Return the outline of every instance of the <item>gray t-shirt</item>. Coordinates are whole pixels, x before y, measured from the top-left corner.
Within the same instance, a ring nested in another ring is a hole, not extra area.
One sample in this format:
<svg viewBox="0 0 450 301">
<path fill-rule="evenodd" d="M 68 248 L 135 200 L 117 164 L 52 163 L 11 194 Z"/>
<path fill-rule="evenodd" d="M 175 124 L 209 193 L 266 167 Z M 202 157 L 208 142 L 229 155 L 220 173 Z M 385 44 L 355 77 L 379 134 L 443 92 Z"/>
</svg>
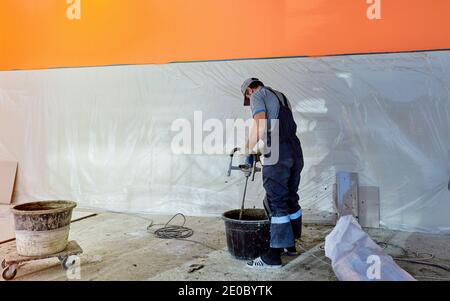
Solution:
<svg viewBox="0 0 450 301">
<path fill-rule="evenodd" d="M 250 96 L 250 104 L 253 118 L 257 113 L 266 112 L 268 129 L 270 129 L 273 140 L 274 133 L 278 133 L 278 123 L 273 123 L 273 128 L 271 120 L 279 119 L 278 118 L 280 106 L 279 100 L 285 105 L 287 105 L 291 110 L 291 106 L 288 100 L 284 98 L 282 93 L 278 91 L 274 90 L 269 87 L 263 87 L 259 90 Z M 273 164 L 277 162 L 270 161 L 272 159 L 267 159 L 268 161 L 262 155 L 261 160 L 263 166 L 267 164 Z M 272 150 L 264 148 L 262 151 L 264 155 Z M 262 139 L 265 146 L 266 144 L 264 136 Z M 270 158 L 277 158 L 274 160 L 278 161 L 278 157 L 276 156 Z M 272 151 L 272 156 L 274 153 Z"/>
<path fill-rule="evenodd" d="M 250 104 L 253 118 L 257 113 L 265 112 L 268 120 L 268 125 L 270 129 L 270 120 L 277 119 L 279 111 L 279 101 L 277 97 L 273 92 L 268 89 L 270 87 L 262 87 L 261 89 L 251 95 L 250 100 L 251 98 Z M 280 92 L 273 90 L 281 97 L 282 97 Z"/>
</svg>

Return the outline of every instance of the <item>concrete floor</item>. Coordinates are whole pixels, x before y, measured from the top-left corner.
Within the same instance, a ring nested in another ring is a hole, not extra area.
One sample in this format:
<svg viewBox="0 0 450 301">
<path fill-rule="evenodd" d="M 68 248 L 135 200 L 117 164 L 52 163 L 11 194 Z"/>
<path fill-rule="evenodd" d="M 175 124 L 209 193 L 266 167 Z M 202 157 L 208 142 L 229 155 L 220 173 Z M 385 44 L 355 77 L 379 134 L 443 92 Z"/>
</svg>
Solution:
<svg viewBox="0 0 450 301">
<path fill-rule="evenodd" d="M 168 221 L 169 216 L 144 216 L 110 213 L 100 213 L 96 216 L 72 223 L 70 239 L 77 240 L 85 252 L 80 257 L 80 269 L 65 272 L 56 258 L 27 263 L 20 267 L 15 280 L 182 280 L 321 280 L 330 281 L 337 280 L 321 247 L 326 236 L 333 227 L 324 225 L 305 225 L 302 239 L 297 246 L 302 251 L 302 255 L 294 258 L 284 258 L 285 266 L 280 270 L 264 272 L 258 272 L 245 268 L 245 262 L 234 259 L 227 251 L 223 222 L 220 218 L 188 217 L 186 225 L 194 230 L 194 235 L 186 240 L 164 240 L 157 238 L 146 229 L 151 222 L 162 224 Z M 375 241 L 389 243 L 386 248 L 386 252 L 394 257 L 415 256 L 414 252 L 420 252 L 419 256 L 429 256 L 422 253 L 433 253 L 435 257 L 430 262 L 450 265 L 450 236 L 442 236 L 418 234 L 376 229 L 368 229 L 369 233 Z M 442 278 L 450 278 L 450 274 L 438 268 L 407 263 L 399 262 L 400 266 L 421 280 L 435 280 Z M 0 244 L 0 259 L 8 252 L 8 248 L 14 247 L 13 243 Z"/>
</svg>

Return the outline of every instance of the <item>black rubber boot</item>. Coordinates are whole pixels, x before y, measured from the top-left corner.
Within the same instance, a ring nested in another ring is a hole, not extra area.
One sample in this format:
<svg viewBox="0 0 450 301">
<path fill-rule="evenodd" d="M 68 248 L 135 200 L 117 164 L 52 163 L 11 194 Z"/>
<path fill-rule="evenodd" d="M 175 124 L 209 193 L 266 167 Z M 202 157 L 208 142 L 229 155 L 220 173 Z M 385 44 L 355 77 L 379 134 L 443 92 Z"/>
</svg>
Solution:
<svg viewBox="0 0 450 301">
<path fill-rule="evenodd" d="M 265 254 L 261 256 L 261 258 L 266 264 L 271 265 L 280 265 L 282 264 L 281 259 L 281 253 L 283 250 L 284 249 L 274 248 L 270 248 L 268 252 Z"/>
<path fill-rule="evenodd" d="M 282 249 L 280 249 L 270 248 L 268 252 L 260 257 L 257 258 L 251 261 L 247 262 L 247 267 L 254 269 L 266 269 L 281 268 L 282 266 L 281 259 L 281 255 Z"/>
<path fill-rule="evenodd" d="M 285 248 L 284 251 L 283 255 L 292 256 L 297 256 L 299 255 L 298 251 L 297 251 L 295 246 L 291 246 L 293 247 Z"/>
</svg>

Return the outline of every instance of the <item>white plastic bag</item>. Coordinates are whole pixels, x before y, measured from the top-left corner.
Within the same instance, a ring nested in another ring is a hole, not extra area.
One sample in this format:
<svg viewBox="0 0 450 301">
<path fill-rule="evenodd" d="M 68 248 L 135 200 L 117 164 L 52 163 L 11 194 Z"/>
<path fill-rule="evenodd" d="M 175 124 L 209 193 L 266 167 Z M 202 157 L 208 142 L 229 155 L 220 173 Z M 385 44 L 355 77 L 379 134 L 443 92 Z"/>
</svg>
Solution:
<svg viewBox="0 0 450 301">
<path fill-rule="evenodd" d="M 390 281 L 412 281 L 416 280 L 412 276 L 397 265 L 391 257 L 384 253 L 382 248 L 375 243 L 361 227 L 355 218 L 349 214 L 340 218 L 336 226 L 330 234 L 325 239 L 325 255 L 332 260 L 332 267 L 338 279 L 342 281 L 371 281 L 375 280 Z"/>
</svg>

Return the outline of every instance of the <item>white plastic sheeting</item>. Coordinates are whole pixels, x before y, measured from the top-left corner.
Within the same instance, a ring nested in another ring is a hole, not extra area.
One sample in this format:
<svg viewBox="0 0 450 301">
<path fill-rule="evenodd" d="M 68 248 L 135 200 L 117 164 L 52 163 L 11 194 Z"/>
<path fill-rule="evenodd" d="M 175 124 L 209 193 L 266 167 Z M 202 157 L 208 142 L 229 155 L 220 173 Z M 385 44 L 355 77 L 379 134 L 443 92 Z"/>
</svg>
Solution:
<svg viewBox="0 0 450 301">
<path fill-rule="evenodd" d="M 325 255 L 332 260 L 332 267 L 338 279 L 342 281 L 371 281 L 375 280 L 386 281 L 414 281 L 415 279 L 408 273 L 396 264 L 392 258 L 383 252 L 382 248 L 375 243 L 362 229 L 356 220 L 352 215 L 347 215 L 340 218 L 332 232 L 326 237 L 325 244 Z"/>
<path fill-rule="evenodd" d="M 244 182 L 242 176 L 235 174 L 226 178 L 229 157 L 224 155 L 179 155 L 171 153 L 171 142 L 177 132 L 170 131 L 173 121 L 178 118 L 194 119 L 194 111 L 202 111 L 203 119 L 250 118 L 249 108 L 242 108 L 241 83 L 248 76 L 258 76 L 268 85 L 285 92 L 292 103 L 305 156 L 305 164 L 301 185 L 301 204 L 303 208 L 318 211 L 333 211 L 332 192 L 336 171 L 343 170 L 359 173 L 360 185 L 380 186 L 382 224 L 390 228 L 441 233 L 450 231 L 450 192 L 447 188 L 450 176 L 450 53 L 437 52 L 305 58 L 189 63 L 161 65 L 127 66 L 0 72 L 0 160 L 14 160 L 19 162 L 15 199 L 19 202 L 41 199 L 75 199 L 81 206 L 125 211 L 167 213 L 181 212 L 196 215 L 215 215 L 239 206 Z M 261 207 L 264 191 L 259 180 L 249 184 L 247 205 Z M 193 148 L 202 142 L 193 139 Z"/>
</svg>

